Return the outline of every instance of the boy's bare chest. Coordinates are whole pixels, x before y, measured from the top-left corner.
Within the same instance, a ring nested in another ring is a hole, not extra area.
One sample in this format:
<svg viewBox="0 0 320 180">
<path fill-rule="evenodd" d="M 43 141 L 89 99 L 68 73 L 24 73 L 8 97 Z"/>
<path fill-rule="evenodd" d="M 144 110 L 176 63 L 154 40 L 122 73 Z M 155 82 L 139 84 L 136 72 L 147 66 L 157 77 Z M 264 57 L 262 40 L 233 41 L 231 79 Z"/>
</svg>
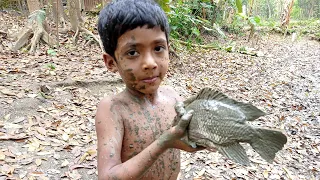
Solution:
<svg viewBox="0 0 320 180">
<path fill-rule="evenodd" d="M 174 118 L 176 114 L 173 103 L 168 103 L 170 104 L 165 104 L 157 106 L 136 106 L 130 107 L 130 109 L 127 113 L 122 115 L 124 126 L 124 134 L 122 150 L 122 156 L 123 160 L 129 159 L 139 153 L 154 141 L 165 131 L 171 127 Z"/>
</svg>

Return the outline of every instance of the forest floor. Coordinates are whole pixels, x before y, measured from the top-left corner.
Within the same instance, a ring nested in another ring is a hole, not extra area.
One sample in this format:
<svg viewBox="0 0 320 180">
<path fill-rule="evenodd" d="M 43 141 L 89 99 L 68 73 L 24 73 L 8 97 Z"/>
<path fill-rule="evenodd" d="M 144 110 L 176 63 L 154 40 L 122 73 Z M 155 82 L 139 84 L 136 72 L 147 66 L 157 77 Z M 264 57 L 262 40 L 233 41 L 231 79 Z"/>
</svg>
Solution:
<svg viewBox="0 0 320 180">
<path fill-rule="evenodd" d="M 107 71 L 101 58 L 101 53 L 97 44 L 86 45 L 86 37 L 81 37 L 76 46 L 72 44 L 72 34 L 61 36 L 59 42 L 64 42 L 59 49 L 53 51 L 45 45 L 41 44 L 34 56 L 21 52 L 10 52 L 9 47 L 13 41 L 8 35 L 0 34 L 1 44 L 3 52 L 0 52 L 0 179 L 97 179 L 96 163 L 96 140 L 94 118 L 98 102 L 105 96 L 121 91 L 124 87 L 118 74 L 114 74 Z M 170 69 L 164 83 L 173 87 L 184 97 L 188 97 L 198 92 L 201 88 L 209 86 L 214 88 L 239 101 L 252 103 L 269 114 L 255 121 L 253 125 L 281 130 L 288 138 L 288 142 L 283 149 L 277 155 L 274 162 L 270 164 L 266 163 L 251 147 L 245 146 L 252 163 L 247 167 L 236 164 L 216 153 L 205 151 L 194 153 L 182 153 L 182 158 L 180 179 L 316 179 L 320 178 L 320 43 L 303 37 L 291 43 L 291 37 L 285 38 L 278 35 L 272 34 L 261 36 L 260 40 L 254 47 L 264 54 L 260 57 L 243 54 L 236 52 L 231 53 L 221 50 L 185 49 L 176 53 L 180 58 L 172 58 Z M 24 18 L 6 13 L 0 12 L 1 29 L 17 29 L 23 25 Z M 235 40 L 238 47 L 252 45 L 240 37 Z"/>
</svg>

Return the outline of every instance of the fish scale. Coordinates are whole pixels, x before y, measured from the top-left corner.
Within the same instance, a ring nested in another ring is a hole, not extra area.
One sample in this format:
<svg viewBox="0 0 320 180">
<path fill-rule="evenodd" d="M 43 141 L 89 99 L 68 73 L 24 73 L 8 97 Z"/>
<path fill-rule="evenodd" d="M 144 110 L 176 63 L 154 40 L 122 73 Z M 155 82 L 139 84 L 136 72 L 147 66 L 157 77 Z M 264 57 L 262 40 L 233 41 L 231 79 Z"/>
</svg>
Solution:
<svg viewBox="0 0 320 180">
<path fill-rule="evenodd" d="M 287 140 L 286 136 L 279 131 L 254 127 L 246 123 L 246 121 L 252 121 L 266 114 L 254 106 L 250 104 L 239 102 L 229 98 L 220 92 L 210 88 L 204 88 L 199 92 L 197 96 L 187 99 L 184 103 L 184 107 L 187 111 L 194 110 L 193 115 L 188 128 L 187 134 L 184 138 L 192 147 L 203 146 L 210 149 L 214 148 L 218 150 L 221 154 L 234 161 L 241 164 L 246 165 L 250 163 L 249 159 L 243 147 L 238 143 L 241 142 L 249 143 L 258 154 L 268 162 L 272 162 L 277 152 L 282 149 Z"/>
</svg>

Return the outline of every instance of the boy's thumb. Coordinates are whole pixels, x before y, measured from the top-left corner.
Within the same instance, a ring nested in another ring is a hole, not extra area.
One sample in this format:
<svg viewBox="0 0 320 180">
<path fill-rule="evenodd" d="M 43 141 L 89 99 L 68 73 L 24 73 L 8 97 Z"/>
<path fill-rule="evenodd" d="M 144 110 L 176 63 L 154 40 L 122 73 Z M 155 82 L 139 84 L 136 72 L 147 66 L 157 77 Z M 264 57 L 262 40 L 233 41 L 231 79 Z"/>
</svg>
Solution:
<svg viewBox="0 0 320 180">
<path fill-rule="evenodd" d="M 181 118 L 178 124 L 178 128 L 179 127 L 183 129 L 186 129 L 189 124 L 192 117 L 194 111 L 193 110 L 189 110 L 191 111 L 186 112 Z"/>
</svg>

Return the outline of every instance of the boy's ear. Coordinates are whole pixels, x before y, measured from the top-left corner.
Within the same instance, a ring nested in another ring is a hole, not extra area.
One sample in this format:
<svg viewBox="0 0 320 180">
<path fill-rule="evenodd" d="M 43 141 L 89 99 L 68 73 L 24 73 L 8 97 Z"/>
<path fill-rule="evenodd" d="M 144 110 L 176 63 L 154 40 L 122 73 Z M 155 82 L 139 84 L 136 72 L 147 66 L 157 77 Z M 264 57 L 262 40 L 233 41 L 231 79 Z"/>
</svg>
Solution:
<svg viewBox="0 0 320 180">
<path fill-rule="evenodd" d="M 115 63 L 117 63 L 113 57 L 108 54 L 104 53 L 106 54 L 103 54 L 103 58 L 106 66 L 109 71 L 110 69 L 110 71 L 115 73 L 116 72 L 118 71 L 117 64 Z"/>
</svg>

